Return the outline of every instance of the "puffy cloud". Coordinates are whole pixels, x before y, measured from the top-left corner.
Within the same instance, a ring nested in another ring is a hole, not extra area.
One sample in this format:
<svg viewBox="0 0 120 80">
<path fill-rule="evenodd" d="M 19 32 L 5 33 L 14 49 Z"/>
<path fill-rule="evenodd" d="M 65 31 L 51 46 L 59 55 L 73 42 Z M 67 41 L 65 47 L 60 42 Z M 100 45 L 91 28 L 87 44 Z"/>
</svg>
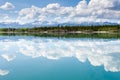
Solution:
<svg viewBox="0 0 120 80">
<path fill-rule="evenodd" d="M 4 20 L 8 20 L 9 18 L 9 16 L 5 16 L 4 19 Z"/>
<path fill-rule="evenodd" d="M 17 54 L 14 50 L 11 52 L 11 48 L 15 49 L 19 53 L 24 54 L 22 55 L 28 56 L 33 58 L 44 57 L 48 59 L 58 60 L 59 59 L 63 57 L 73 57 L 77 58 L 80 62 L 84 62 L 88 60 L 89 61 L 91 65 L 96 66 L 101 66 L 103 65 L 105 70 L 108 71 L 116 72 L 120 71 L 120 48 L 119 50 L 120 44 L 120 40 L 106 40 L 102 39 L 98 40 L 94 39 L 90 40 L 86 39 L 85 40 L 77 39 L 72 40 L 62 39 L 40 38 L 36 38 L 38 39 L 25 40 L 27 39 L 20 39 L 17 41 L 10 41 L 8 40 L 9 43 L 4 42 L 4 41 L 0 43 L 0 45 L 4 45 L 2 46 L 0 46 L 1 50 L 1 52 L 6 52 L 6 50 L 3 50 L 5 44 L 6 45 L 12 45 L 12 46 L 7 48 L 7 52 L 8 50 L 10 53 L 15 53 Z"/>
<path fill-rule="evenodd" d="M 4 76 L 10 73 L 9 72 L 8 70 L 4 70 L 0 69 L 0 76 Z"/>
<path fill-rule="evenodd" d="M 109 9 L 116 10 L 120 10 L 119 4 L 120 6 L 120 0 L 114 0 L 113 5 L 114 6 L 109 7 Z"/>
<path fill-rule="evenodd" d="M 97 0 L 91 0 L 89 4 L 90 9 L 91 8 L 98 9 L 105 9 L 109 7 L 112 7 L 113 5 L 113 1 L 116 1 L 114 0 L 99 0 L 101 1 Z"/>
<path fill-rule="evenodd" d="M 16 22 L 17 21 L 10 16 L 11 15 L 5 14 L 0 14 L 0 23 L 4 23 L 8 24 L 12 23 L 11 24 Z"/>
<path fill-rule="evenodd" d="M 19 16 L 20 15 L 17 20 L 18 22 L 23 23 L 23 22 L 28 23 L 32 21 L 38 20 L 40 18 L 38 17 L 42 15 L 38 15 L 40 14 L 39 11 L 40 9 L 38 7 L 32 6 L 31 8 L 27 8 L 23 9 L 19 12 Z M 26 15 L 27 14 L 29 15 Z"/>
<path fill-rule="evenodd" d="M 2 54 L 1 56 L 8 61 L 11 61 L 15 59 L 17 57 L 14 55 L 6 54 Z"/>
<path fill-rule="evenodd" d="M 45 7 L 48 9 L 56 10 L 60 8 L 60 4 L 56 3 L 52 4 L 49 4 Z"/>
<path fill-rule="evenodd" d="M 4 3 L 6 4 L 0 6 L 1 9 L 6 10 L 10 10 L 15 8 L 15 7 L 12 3 L 8 2 Z"/>
<path fill-rule="evenodd" d="M 32 8 L 27 8 L 23 9 L 19 12 L 19 16 L 17 20 L 18 22 L 23 23 L 27 23 L 37 21 L 41 22 L 48 21 L 49 23 L 54 22 L 56 22 L 56 18 L 58 17 L 63 18 L 68 16 L 73 9 L 73 7 L 63 7 L 59 5 L 61 4 L 55 3 L 51 4 L 49 4 L 45 7 L 41 8 L 34 6 L 30 7 Z M 23 21 L 25 22 L 22 22 Z"/>
<path fill-rule="evenodd" d="M 91 7 L 97 9 L 101 9 L 99 8 L 104 9 L 111 9 L 115 10 L 119 9 L 118 5 L 120 4 L 120 0 L 99 0 L 101 1 L 97 0 L 91 0 L 89 4 L 90 9 Z"/>
<path fill-rule="evenodd" d="M 45 21 L 47 21 L 49 23 L 55 23 L 53 22 L 59 23 L 76 22 L 74 23 L 89 22 L 112 22 L 110 21 L 120 23 L 120 12 L 119 8 L 120 0 L 99 0 L 101 1 L 97 0 L 90 0 L 90 1 L 88 4 L 86 0 L 83 0 L 81 1 L 74 7 L 66 7 L 59 5 L 61 4 L 55 3 L 49 4 L 45 7 L 41 8 L 34 6 L 33 6 L 30 8 L 25 8 L 19 11 L 19 16 L 17 20 L 22 23 L 38 21 L 38 22 L 40 21 L 41 23 Z M 55 20 L 57 19 L 59 18 L 59 20 Z"/>
</svg>

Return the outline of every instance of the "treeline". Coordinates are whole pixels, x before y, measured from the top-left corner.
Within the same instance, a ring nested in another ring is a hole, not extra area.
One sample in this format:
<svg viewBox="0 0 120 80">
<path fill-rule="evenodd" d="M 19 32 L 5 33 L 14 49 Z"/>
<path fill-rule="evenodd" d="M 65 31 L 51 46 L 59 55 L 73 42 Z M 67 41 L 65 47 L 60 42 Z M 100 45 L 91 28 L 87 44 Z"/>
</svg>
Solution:
<svg viewBox="0 0 120 80">
<path fill-rule="evenodd" d="M 120 25 L 102 25 L 100 26 L 54 26 L 44 27 L 40 27 L 26 28 L 0 28 L 0 32 L 3 33 L 1 32 L 6 33 L 6 32 L 13 33 L 20 33 L 18 32 L 25 33 L 47 33 L 60 32 L 64 32 L 65 33 L 70 32 L 74 32 L 79 31 L 86 32 L 101 31 L 117 32 L 120 32 Z"/>
</svg>

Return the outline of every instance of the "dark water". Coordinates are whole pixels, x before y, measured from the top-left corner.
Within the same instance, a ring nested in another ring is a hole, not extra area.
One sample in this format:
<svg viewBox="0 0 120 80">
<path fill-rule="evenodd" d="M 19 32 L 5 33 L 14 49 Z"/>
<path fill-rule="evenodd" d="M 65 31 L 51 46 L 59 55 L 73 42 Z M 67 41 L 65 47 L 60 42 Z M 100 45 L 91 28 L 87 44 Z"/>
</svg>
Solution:
<svg viewBox="0 0 120 80">
<path fill-rule="evenodd" d="M 118 38 L 110 38 L 106 39 L 100 38 L 64 38 L 46 37 L 42 37 L 22 36 L 0 36 L 0 80 L 120 80 L 120 39 Z"/>
</svg>

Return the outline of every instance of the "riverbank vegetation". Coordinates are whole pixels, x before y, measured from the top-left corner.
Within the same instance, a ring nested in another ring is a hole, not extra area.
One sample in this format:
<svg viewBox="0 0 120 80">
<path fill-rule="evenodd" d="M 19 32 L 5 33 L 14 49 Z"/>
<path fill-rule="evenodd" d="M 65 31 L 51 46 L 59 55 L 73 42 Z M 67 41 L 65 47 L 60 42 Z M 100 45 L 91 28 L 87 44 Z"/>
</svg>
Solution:
<svg viewBox="0 0 120 80">
<path fill-rule="evenodd" d="M 0 33 L 28 33 L 33 34 L 31 33 L 35 34 L 36 32 L 36 34 L 43 33 L 120 33 L 120 25 L 104 25 L 100 26 L 54 26 L 44 27 L 40 27 L 26 28 L 0 28 Z"/>
</svg>

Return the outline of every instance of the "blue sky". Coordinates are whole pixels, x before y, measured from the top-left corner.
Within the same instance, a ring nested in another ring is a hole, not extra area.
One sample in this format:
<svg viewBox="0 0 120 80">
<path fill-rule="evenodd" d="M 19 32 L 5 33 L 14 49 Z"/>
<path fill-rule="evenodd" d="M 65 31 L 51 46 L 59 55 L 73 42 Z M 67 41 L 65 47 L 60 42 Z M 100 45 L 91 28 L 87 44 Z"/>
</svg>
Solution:
<svg viewBox="0 0 120 80">
<path fill-rule="evenodd" d="M 47 4 L 54 3 L 58 3 L 64 6 L 76 6 L 80 0 L 0 0 L 0 5 L 4 4 L 5 2 L 9 2 L 14 4 L 18 7 L 16 9 L 20 7 L 20 8 L 31 7 L 29 6 L 34 5 L 39 7 L 43 7 L 47 5 Z M 90 0 L 86 0 L 88 1 Z"/>
<path fill-rule="evenodd" d="M 120 23 L 120 7 L 119 9 L 120 4 L 120 0 L 0 0 L 0 22 L 17 22 L 21 24 L 32 23 L 41 24 L 41 25 L 47 22 L 46 24 L 63 23 L 74 23 L 91 22 L 107 22 Z"/>
<path fill-rule="evenodd" d="M 20 9 L 31 7 L 33 5 L 39 7 L 44 7 L 49 4 L 54 3 L 58 3 L 63 6 L 76 6 L 80 0 L 0 0 L 0 5 L 2 5 L 6 3 L 7 2 L 9 2 L 15 5 L 17 7 L 13 10 L 22 10 Z M 8 11 L 0 10 L 1 13 L 8 13 Z M 86 1 L 89 2 L 89 0 Z"/>
</svg>

